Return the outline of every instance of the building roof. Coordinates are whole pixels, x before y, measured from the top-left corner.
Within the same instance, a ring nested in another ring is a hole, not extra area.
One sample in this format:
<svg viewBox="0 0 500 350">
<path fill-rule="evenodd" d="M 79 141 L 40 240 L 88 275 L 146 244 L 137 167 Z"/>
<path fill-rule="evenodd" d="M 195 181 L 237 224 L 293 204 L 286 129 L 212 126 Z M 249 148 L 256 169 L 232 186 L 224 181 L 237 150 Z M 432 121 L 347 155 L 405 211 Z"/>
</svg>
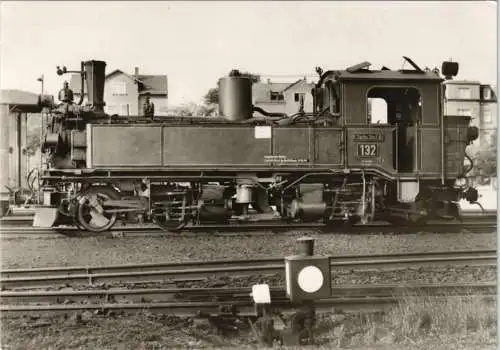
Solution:
<svg viewBox="0 0 500 350">
<path fill-rule="evenodd" d="M 128 74 L 119 69 L 114 70 L 106 75 L 106 80 L 112 76 L 117 74 L 121 74 L 125 75 L 139 84 L 139 94 L 144 94 L 148 93 L 152 95 L 168 95 L 167 75 L 138 75 L 137 77 L 134 75 Z M 80 75 L 76 74 L 72 74 L 70 81 L 70 86 L 75 94 L 79 94 L 81 89 L 81 80 Z M 84 85 L 84 94 L 87 88 Z"/>
<path fill-rule="evenodd" d="M 290 83 L 281 83 L 271 82 L 265 83 L 261 82 L 260 84 L 263 84 L 267 86 L 267 90 L 275 92 L 283 92 L 287 87 L 291 85 Z M 255 84 L 259 84 L 260 83 L 257 83 Z"/>
<path fill-rule="evenodd" d="M 14 89 L 2 89 L 0 92 L 0 104 L 23 105 L 38 104 L 38 94 L 26 91 Z"/>
<path fill-rule="evenodd" d="M 293 87 L 295 87 L 302 83 L 306 85 L 307 86 L 312 88 L 314 85 L 313 83 L 309 83 L 304 79 L 300 79 L 287 86 L 283 91 L 286 91 L 292 88 Z"/>
<path fill-rule="evenodd" d="M 38 112 L 42 109 L 39 103 L 39 95 L 31 92 L 14 89 L 2 89 L 0 92 L 0 104 L 4 105 L 15 106 L 18 111 L 25 112 Z"/>
<path fill-rule="evenodd" d="M 450 85 L 480 85 L 480 83 L 479 81 L 471 80 L 447 80 L 445 83 L 445 84 Z"/>
<path fill-rule="evenodd" d="M 142 90 L 138 93 L 143 94 L 147 93 L 156 94 L 168 94 L 167 79 L 167 75 L 138 75 L 138 79 L 142 84 Z"/>
</svg>

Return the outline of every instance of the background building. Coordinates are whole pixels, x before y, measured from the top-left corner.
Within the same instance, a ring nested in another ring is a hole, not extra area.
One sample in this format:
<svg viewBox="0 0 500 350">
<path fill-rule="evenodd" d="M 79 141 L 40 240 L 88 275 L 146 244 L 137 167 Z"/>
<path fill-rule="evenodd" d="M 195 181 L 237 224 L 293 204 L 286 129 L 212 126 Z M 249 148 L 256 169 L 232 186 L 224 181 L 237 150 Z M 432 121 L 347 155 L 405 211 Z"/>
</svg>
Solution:
<svg viewBox="0 0 500 350">
<path fill-rule="evenodd" d="M 283 113 L 290 115 L 297 113 L 299 111 L 300 103 L 300 96 L 302 95 L 304 99 L 304 112 L 312 112 L 313 107 L 313 103 L 311 91 L 314 85 L 304 78 L 293 82 L 280 83 L 276 82 L 271 82 L 269 78 L 266 82 L 257 82 L 252 85 L 253 103 L 254 105 L 272 113 Z"/>
<path fill-rule="evenodd" d="M 446 82 L 445 105 L 445 115 L 469 115 L 472 119 L 471 124 L 477 126 L 480 131 L 478 140 L 473 145 L 474 148 L 480 148 L 485 146 L 491 141 L 491 137 L 497 129 L 497 99 L 495 91 L 490 85 L 482 84 L 477 81 L 471 81 L 459 80 L 455 81 L 451 80 Z"/>
<path fill-rule="evenodd" d="M 104 92 L 105 112 L 109 114 L 115 114 L 127 116 L 138 116 L 143 115 L 142 108 L 147 94 L 149 94 L 151 100 L 155 106 L 155 116 L 162 116 L 167 115 L 168 101 L 168 83 L 166 75 L 147 75 L 139 74 L 139 69 L 137 66 L 133 75 L 128 74 L 119 69 L 117 69 L 106 75 Z M 75 102 L 80 98 L 81 86 L 80 75 L 73 75 L 70 82 L 70 86 L 74 93 Z M 86 95 L 85 88 L 84 93 Z"/>
<path fill-rule="evenodd" d="M 16 90 L 0 90 L 0 201 L 0 216 L 3 216 L 6 212 L 11 198 L 9 189 L 14 190 L 26 189 L 28 187 L 26 178 L 31 167 L 29 163 L 29 155 L 27 151 L 28 143 L 28 126 L 30 119 L 38 119 L 41 111 L 39 104 L 39 95 L 31 92 Z"/>
</svg>

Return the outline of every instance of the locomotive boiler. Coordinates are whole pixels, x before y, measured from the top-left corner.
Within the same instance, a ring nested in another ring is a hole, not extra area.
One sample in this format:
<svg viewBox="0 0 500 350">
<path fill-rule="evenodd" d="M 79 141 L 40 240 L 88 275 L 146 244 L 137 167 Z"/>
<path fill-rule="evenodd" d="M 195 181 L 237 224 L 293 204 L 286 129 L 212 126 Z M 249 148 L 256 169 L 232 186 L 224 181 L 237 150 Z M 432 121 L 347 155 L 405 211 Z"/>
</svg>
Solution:
<svg viewBox="0 0 500 350">
<path fill-rule="evenodd" d="M 367 62 L 342 70 L 324 72 L 318 68 L 318 81 L 313 89 L 313 111 L 286 115 L 268 112 L 252 105 L 252 79 L 234 70 L 219 80 L 220 117 L 165 117 L 151 118 L 108 115 L 103 111 L 105 61 L 82 61 L 80 74 L 87 87 L 88 103 L 65 101 L 50 108 L 50 121 L 42 147 L 49 165 L 41 174 L 41 188 L 45 205 L 36 212 L 35 225 L 50 226 L 69 223 L 90 231 L 98 232 L 110 229 L 116 221 L 131 222 L 152 221 L 169 230 L 208 224 L 248 225 L 265 222 L 280 223 L 367 223 L 380 219 L 394 223 L 423 222 L 433 218 L 455 219 L 460 216 L 459 200 L 464 198 L 472 202 L 477 201 L 477 191 L 467 185 L 466 176 L 472 164 L 466 164 L 466 148 L 477 136 L 477 128 L 469 126 L 470 118 L 465 116 L 443 115 L 444 80 L 453 78 L 458 72 L 458 63 L 444 62 L 441 68 L 444 79 L 438 70 L 423 70 L 406 56 L 413 69 L 403 70 L 371 70 Z M 386 106 L 386 120 L 373 122 L 370 102 L 374 99 L 383 100 Z"/>
</svg>

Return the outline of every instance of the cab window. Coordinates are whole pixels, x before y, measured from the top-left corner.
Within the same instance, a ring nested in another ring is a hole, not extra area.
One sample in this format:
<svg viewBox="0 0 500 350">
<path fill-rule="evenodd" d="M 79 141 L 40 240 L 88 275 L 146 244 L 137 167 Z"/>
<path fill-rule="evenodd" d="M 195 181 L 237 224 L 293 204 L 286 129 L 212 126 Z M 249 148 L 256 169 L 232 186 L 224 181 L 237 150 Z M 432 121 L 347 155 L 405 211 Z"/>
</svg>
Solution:
<svg viewBox="0 0 500 350">
<path fill-rule="evenodd" d="M 401 123 L 412 125 L 421 119 L 421 97 L 419 92 L 416 88 L 408 87 L 375 87 L 368 90 L 367 113 L 367 119 L 370 124 L 389 124 L 393 125 Z"/>
</svg>

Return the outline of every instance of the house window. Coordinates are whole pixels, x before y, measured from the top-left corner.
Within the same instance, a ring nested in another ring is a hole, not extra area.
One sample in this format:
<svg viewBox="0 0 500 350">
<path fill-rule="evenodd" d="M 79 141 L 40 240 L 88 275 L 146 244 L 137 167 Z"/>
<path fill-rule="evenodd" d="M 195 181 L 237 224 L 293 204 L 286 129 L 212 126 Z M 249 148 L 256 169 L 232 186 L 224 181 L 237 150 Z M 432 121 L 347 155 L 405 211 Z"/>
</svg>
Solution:
<svg viewBox="0 0 500 350">
<path fill-rule="evenodd" d="M 126 83 L 124 82 L 112 82 L 110 85 L 111 91 L 113 96 L 127 95 Z"/>
<path fill-rule="evenodd" d="M 483 114 L 483 122 L 488 124 L 492 122 L 492 120 L 491 111 L 484 111 Z"/>
<path fill-rule="evenodd" d="M 271 91 L 270 96 L 270 100 L 273 101 L 283 101 L 284 99 L 284 98 L 283 94 L 279 92 L 275 92 Z"/>
<path fill-rule="evenodd" d="M 121 104 L 121 111 L 120 115 L 124 116 L 128 116 L 130 115 L 130 111 L 129 104 Z"/>
<path fill-rule="evenodd" d="M 458 109 L 457 112 L 459 116 L 471 116 L 471 110 L 469 109 Z"/>
<path fill-rule="evenodd" d="M 471 92 L 470 88 L 459 88 L 459 97 L 462 99 L 471 99 Z"/>
<path fill-rule="evenodd" d="M 301 96 L 305 101 L 305 93 L 294 93 L 294 101 L 296 102 L 300 102 Z"/>
</svg>

